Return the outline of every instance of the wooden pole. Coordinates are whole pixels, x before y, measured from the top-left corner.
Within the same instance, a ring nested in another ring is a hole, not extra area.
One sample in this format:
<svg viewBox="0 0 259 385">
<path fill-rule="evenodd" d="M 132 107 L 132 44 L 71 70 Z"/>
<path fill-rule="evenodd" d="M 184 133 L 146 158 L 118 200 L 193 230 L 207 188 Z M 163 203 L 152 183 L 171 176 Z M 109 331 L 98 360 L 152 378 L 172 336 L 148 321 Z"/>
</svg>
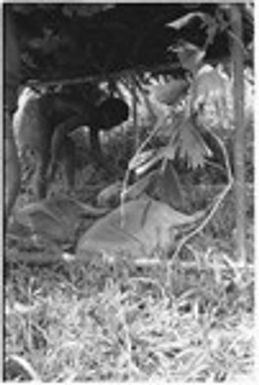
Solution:
<svg viewBox="0 0 259 385">
<path fill-rule="evenodd" d="M 246 189 L 245 184 L 245 162 L 244 158 L 245 150 L 245 133 L 244 110 L 244 61 L 243 34 L 241 11 L 239 5 L 232 4 L 230 13 L 232 28 L 232 55 L 234 78 L 233 96 L 234 100 L 235 133 L 234 154 L 235 178 L 235 194 L 236 216 L 236 234 L 237 256 L 241 266 L 246 264 L 246 249 L 245 245 L 246 231 L 246 210 L 245 193 Z"/>
<path fill-rule="evenodd" d="M 79 76 L 73 78 L 57 79 L 51 80 L 43 79 L 39 80 L 35 79 L 30 79 L 24 84 L 36 88 L 43 87 L 69 86 L 75 86 L 79 84 L 99 82 L 107 80 L 107 75 L 100 74 L 94 75 Z M 129 78 L 136 74 L 136 73 L 140 74 L 144 73 L 149 72 L 153 74 L 157 74 L 167 72 L 171 73 L 171 72 L 179 70 L 182 67 L 177 63 L 171 63 L 169 64 L 157 65 L 153 67 L 144 66 L 140 66 L 119 71 L 109 72 L 109 79 L 113 79 L 115 81 L 119 80 L 122 78 Z"/>
<path fill-rule="evenodd" d="M 136 80 L 134 75 L 133 73 L 131 77 L 132 99 L 132 104 L 133 122 L 133 127 L 135 134 L 135 150 L 136 152 L 138 148 L 140 143 L 139 131 L 138 127 L 137 106 L 137 85 Z"/>
</svg>

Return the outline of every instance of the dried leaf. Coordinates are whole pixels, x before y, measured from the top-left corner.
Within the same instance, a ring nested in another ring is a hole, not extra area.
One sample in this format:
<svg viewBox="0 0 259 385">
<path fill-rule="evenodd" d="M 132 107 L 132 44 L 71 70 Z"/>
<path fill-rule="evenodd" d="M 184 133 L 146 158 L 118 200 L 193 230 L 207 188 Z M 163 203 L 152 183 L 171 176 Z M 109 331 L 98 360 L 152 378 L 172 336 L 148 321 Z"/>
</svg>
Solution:
<svg viewBox="0 0 259 385">
<path fill-rule="evenodd" d="M 192 13 L 188 13 L 188 14 L 181 17 L 172 22 L 171 22 L 166 25 L 172 28 L 179 29 L 180 29 L 189 24 L 192 19 L 193 21 L 193 18 L 198 17 L 204 20 L 206 19 L 206 15 L 204 13 L 200 12 L 190 12 Z"/>
</svg>

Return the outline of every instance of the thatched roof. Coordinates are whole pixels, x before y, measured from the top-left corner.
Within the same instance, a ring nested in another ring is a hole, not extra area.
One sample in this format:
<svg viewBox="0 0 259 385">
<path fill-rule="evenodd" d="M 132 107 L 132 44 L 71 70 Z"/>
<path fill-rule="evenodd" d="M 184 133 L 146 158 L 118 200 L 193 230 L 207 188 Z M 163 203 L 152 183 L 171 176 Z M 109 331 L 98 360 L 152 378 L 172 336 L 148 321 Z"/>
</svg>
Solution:
<svg viewBox="0 0 259 385">
<path fill-rule="evenodd" d="M 142 68 L 166 68 L 168 64 L 179 63 L 175 52 L 170 51 L 169 47 L 178 44 L 179 40 L 184 40 L 202 47 L 209 36 L 202 20 L 198 15 L 191 18 L 189 23 L 179 30 L 167 25 L 189 13 L 201 12 L 215 17 L 219 4 L 190 4 L 186 3 L 152 4 L 113 4 L 109 5 L 79 4 L 27 4 L 9 5 L 13 10 L 22 46 L 23 70 L 24 78 L 35 78 L 43 80 L 70 78 L 81 76 L 88 76 L 107 75 L 111 72 Z M 227 29 L 217 32 L 207 50 L 207 60 L 214 62 L 230 56 L 230 42 Z M 244 37 L 245 47 L 253 40 L 253 23 L 252 12 L 243 5 L 242 10 L 244 25 Z M 178 75 L 182 74 L 182 69 L 177 65 L 173 71 Z"/>
</svg>

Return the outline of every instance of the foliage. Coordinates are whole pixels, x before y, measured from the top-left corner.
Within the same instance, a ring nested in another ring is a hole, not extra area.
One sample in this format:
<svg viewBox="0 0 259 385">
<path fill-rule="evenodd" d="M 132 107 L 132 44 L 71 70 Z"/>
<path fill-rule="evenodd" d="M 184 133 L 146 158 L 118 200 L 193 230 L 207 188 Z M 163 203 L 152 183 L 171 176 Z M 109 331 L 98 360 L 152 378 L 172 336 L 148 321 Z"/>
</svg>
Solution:
<svg viewBox="0 0 259 385">
<path fill-rule="evenodd" d="M 184 83 L 179 83 L 179 90 L 170 93 L 171 85 L 174 84 L 174 80 L 162 85 L 155 89 L 155 94 L 166 104 L 170 105 L 170 101 L 173 100 L 173 104 L 167 113 L 158 118 L 156 123 L 152 131 L 142 143 L 134 156 L 129 163 L 129 173 L 134 172 L 140 179 L 139 184 L 142 179 L 146 180 L 149 173 L 153 176 L 145 186 L 145 191 L 150 191 L 151 185 L 156 184 L 160 190 L 160 199 L 175 207 L 183 209 L 185 205 L 181 198 L 182 190 L 179 176 L 176 165 L 180 163 L 184 164 L 189 168 L 195 171 L 200 168 L 204 168 L 207 163 L 208 159 L 215 159 L 215 149 L 221 154 L 222 168 L 226 175 L 229 183 L 231 179 L 231 174 L 230 163 L 228 153 L 215 128 L 218 124 L 226 126 L 225 112 L 227 116 L 226 89 L 226 79 L 215 69 L 209 68 L 202 66 L 200 70 L 193 79 L 185 93 L 185 102 L 178 108 L 182 100 L 183 96 Z M 153 138 L 160 129 L 162 131 L 169 117 L 171 125 L 166 144 L 154 149 L 145 150 L 150 144 Z M 208 115 L 206 109 L 207 104 L 213 105 L 219 123 L 214 120 L 212 125 L 208 126 Z M 157 176 L 154 176 L 154 169 L 157 169 Z M 220 108 L 221 114 L 217 113 Z M 170 168 L 171 172 L 167 172 Z"/>
</svg>

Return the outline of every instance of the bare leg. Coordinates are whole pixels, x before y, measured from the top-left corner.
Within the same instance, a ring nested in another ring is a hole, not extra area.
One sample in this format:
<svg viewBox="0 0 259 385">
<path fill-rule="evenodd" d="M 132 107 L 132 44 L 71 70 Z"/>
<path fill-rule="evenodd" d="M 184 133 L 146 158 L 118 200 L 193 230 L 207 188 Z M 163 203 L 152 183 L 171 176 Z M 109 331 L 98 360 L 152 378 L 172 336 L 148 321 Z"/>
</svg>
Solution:
<svg viewBox="0 0 259 385">
<path fill-rule="evenodd" d="M 90 147 L 91 155 L 93 159 L 96 163 L 102 167 L 106 168 L 105 160 L 104 160 L 101 146 L 100 141 L 98 129 L 90 128 Z"/>
</svg>

